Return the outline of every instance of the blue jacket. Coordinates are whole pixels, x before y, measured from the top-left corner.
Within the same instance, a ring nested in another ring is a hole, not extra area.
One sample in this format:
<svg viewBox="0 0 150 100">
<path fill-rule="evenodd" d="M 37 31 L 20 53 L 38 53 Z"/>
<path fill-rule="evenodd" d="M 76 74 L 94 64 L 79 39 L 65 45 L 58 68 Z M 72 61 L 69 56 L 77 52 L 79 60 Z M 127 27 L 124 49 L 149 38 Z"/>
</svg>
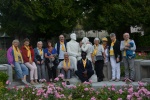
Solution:
<svg viewBox="0 0 150 100">
<path fill-rule="evenodd" d="M 36 48 L 34 48 L 34 61 L 37 62 L 37 60 L 36 56 L 39 55 L 38 49 Z M 41 59 L 45 61 L 44 48 L 43 50 L 43 59 Z"/>
</svg>

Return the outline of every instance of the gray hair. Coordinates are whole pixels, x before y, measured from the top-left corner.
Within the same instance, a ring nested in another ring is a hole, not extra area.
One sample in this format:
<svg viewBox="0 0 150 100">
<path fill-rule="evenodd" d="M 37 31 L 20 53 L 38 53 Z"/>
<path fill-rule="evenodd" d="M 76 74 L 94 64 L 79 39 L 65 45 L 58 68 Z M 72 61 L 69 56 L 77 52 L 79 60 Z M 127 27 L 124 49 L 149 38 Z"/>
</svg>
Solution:
<svg viewBox="0 0 150 100">
<path fill-rule="evenodd" d="M 111 37 L 113 37 L 117 35 L 115 33 L 111 33 L 110 36 Z"/>
<path fill-rule="evenodd" d="M 96 37 L 94 40 L 94 43 L 97 39 L 100 43 L 100 39 Z"/>
<path fill-rule="evenodd" d="M 122 35 L 128 34 L 130 37 L 129 33 L 125 33 Z"/>
<path fill-rule="evenodd" d="M 69 56 L 68 52 L 64 52 L 64 56 L 67 55 Z"/>
<path fill-rule="evenodd" d="M 12 41 L 12 44 L 17 43 L 19 44 L 20 43 L 18 39 L 16 39 Z"/>
<path fill-rule="evenodd" d="M 42 41 L 38 41 L 37 44 L 43 44 L 43 42 Z"/>
</svg>

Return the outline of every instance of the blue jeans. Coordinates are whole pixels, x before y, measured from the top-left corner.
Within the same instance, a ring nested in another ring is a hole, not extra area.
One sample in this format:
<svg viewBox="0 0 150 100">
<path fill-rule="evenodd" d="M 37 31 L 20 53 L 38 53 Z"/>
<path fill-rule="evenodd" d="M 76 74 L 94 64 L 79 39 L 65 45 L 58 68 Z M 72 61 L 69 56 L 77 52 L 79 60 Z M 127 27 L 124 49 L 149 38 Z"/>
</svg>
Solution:
<svg viewBox="0 0 150 100">
<path fill-rule="evenodd" d="M 24 77 L 24 75 L 28 75 L 28 69 L 25 65 L 21 63 L 15 62 L 14 65 L 15 66 L 14 69 L 16 73 L 18 79 L 19 78 L 20 79 Z"/>
</svg>

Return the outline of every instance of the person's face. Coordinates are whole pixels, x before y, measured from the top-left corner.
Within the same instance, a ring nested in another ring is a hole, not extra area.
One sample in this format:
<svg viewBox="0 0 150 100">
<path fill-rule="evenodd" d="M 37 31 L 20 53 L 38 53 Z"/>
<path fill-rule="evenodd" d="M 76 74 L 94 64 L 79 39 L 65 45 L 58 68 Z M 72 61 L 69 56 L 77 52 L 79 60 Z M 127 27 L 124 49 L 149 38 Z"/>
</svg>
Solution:
<svg viewBox="0 0 150 100">
<path fill-rule="evenodd" d="M 105 45 L 107 44 L 107 41 L 105 41 L 101 42 Z"/>
<path fill-rule="evenodd" d="M 41 49 L 43 45 L 42 43 L 38 43 L 37 46 L 40 50 Z"/>
<path fill-rule="evenodd" d="M 51 47 L 52 46 L 51 42 L 48 42 L 48 46 Z"/>
<path fill-rule="evenodd" d="M 13 46 L 14 45 L 16 47 L 18 47 L 19 43 L 18 42 L 14 42 Z"/>
<path fill-rule="evenodd" d="M 68 54 L 65 54 L 64 57 L 65 60 L 68 60 L 69 58 Z"/>
<path fill-rule="evenodd" d="M 130 38 L 129 34 L 124 34 L 124 36 L 123 36 L 125 40 L 128 40 Z"/>
<path fill-rule="evenodd" d="M 82 53 L 82 55 L 81 53 L 82 59 L 86 59 L 86 53 Z"/>
<path fill-rule="evenodd" d="M 52 51 L 52 47 L 49 47 L 48 50 L 50 53 Z"/>
<path fill-rule="evenodd" d="M 64 41 L 64 36 L 62 35 L 60 35 L 59 39 L 61 40 L 59 41 Z"/>
<path fill-rule="evenodd" d="M 24 45 L 29 46 L 30 41 L 29 43 L 29 41 L 25 41 L 24 44 Z"/>
<path fill-rule="evenodd" d="M 95 40 L 94 43 L 94 44 L 98 45 L 99 44 L 99 40 Z"/>
<path fill-rule="evenodd" d="M 116 38 L 116 36 L 111 36 L 110 38 L 113 42 Z"/>
</svg>

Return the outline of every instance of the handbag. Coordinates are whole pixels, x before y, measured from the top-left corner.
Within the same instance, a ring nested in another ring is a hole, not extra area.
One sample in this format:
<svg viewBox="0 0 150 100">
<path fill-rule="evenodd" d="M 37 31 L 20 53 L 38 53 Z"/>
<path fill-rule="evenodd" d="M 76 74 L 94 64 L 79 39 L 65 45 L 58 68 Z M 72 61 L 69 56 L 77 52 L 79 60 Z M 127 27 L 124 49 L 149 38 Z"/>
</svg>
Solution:
<svg viewBox="0 0 150 100">
<path fill-rule="evenodd" d="M 97 56 L 96 57 L 97 62 L 99 60 L 104 60 L 104 57 L 102 55 L 99 55 Z"/>
<path fill-rule="evenodd" d="M 41 63 L 42 60 L 40 55 L 36 55 L 37 62 L 38 61 L 40 61 Z"/>
</svg>

